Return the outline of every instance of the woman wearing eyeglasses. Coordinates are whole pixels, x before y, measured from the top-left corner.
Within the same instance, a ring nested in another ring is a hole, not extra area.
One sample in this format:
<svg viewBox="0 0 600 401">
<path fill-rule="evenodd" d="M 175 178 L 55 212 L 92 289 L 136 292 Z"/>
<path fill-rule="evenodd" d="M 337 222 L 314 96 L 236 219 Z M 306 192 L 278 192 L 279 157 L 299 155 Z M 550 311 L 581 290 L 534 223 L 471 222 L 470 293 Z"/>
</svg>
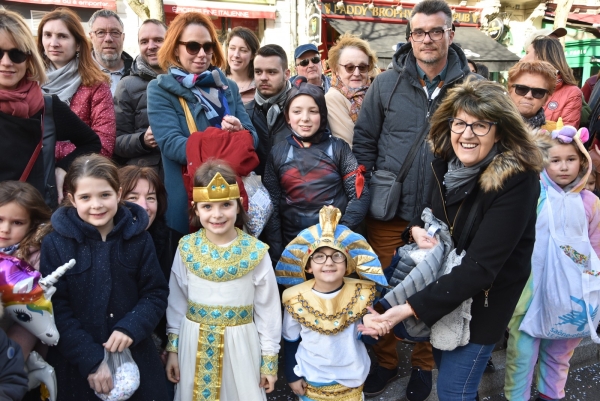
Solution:
<svg viewBox="0 0 600 401">
<path fill-rule="evenodd" d="M 544 109 L 549 97 L 553 94 L 556 84 L 556 70 L 550 63 L 543 61 L 521 61 L 513 66 L 508 73 L 508 85 L 510 96 L 524 120 L 528 124 L 531 129 L 536 129 L 543 128 L 551 130 L 555 128 L 555 122 L 547 121 Z"/>
<path fill-rule="evenodd" d="M 116 138 L 116 127 L 114 107 L 111 94 L 108 76 L 101 71 L 91 54 L 91 48 L 78 16 L 72 10 L 65 8 L 59 8 L 43 16 L 39 25 L 37 35 L 37 46 L 45 64 L 48 81 L 41 86 L 45 94 L 56 95 L 72 109 L 79 118 L 94 130 L 100 139 L 102 145 L 101 154 L 109 158 L 112 156 Z M 69 142 L 58 142 L 55 153 L 57 160 L 61 160 L 75 149 L 74 145 Z"/>
<path fill-rule="evenodd" d="M 412 315 L 430 327 L 471 298 L 468 341 L 458 341 L 459 336 L 452 336 L 457 342 L 432 341 L 434 358 L 439 371 L 437 382 L 438 396 L 441 401 L 476 400 L 478 386 L 495 345 L 502 337 L 531 271 L 531 259 L 535 238 L 536 208 L 540 190 L 538 175 L 542 168 L 542 156 L 515 106 L 506 95 L 506 88 L 494 82 L 469 80 L 450 91 L 432 117 L 428 140 L 436 157 L 431 165 L 434 181 L 429 206 L 436 218 L 448 225 L 455 247 L 466 230 L 464 246 L 466 253 L 453 269 L 404 301 L 399 301 L 401 291 L 387 293 L 381 302 L 386 312 L 373 320 L 395 325 Z M 434 248 L 437 238 L 429 236 L 419 215 L 402 235 L 406 242 L 415 242 L 422 249 Z M 368 334 L 376 333 L 372 329 L 364 330 Z"/>
<path fill-rule="evenodd" d="M 227 55 L 225 72 L 228 78 L 236 82 L 238 86 L 243 103 L 245 104 L 253 100 L 256 90 L 256 86 L 254 80 L 254 70 L 253 61 L 260 46 L 260 43 L 254 32 L 247 28 L 243 27 L 235 27 L 229 33 L 226 40 L 225 45 Z"/>
<path fill-rule="evenodd" d="M 223 65 L 225 60 L 221 46 L 219 46 L 216 31 L 208 16 L 192 12 L 178 15 L 171 24 L 167 32 L 164 43 L 158 54 L 160 67 L 168 73 L 150 82 L 147 89 L 149 122 L 162 154 L 166 187 L 169 201 L 166 217 L 168 226 L 184 234 L 189 233 L 188 200 L 182 176 L 182 167 L 187 165 L 186 145 L 190 132 L 181 101 L 186 102 L 199 132 L 214 127 L 233 132 L 244 130 L 250 131 L 256 148 L 258 138 L 256 132 L 244 108 L 237 84 L 226 77 L 219 67 Z"/>
<path fill-rule="evenodd" d="M 7 10 L 0 10 L 0 143 L 5 154 L 0 159 L 0 181 L 11 180 L 27 181 L 40 191 L 49 206 L 55 208 L 58 204 L 58 194 L 56 181 L 65 175 L 72 161 L 79 155 L 100 151 L 100 140 L 93 130 L 84 123 L 63 103 L 55 96 L 45 98 L 39 85 L 47 80 L 43 62 L 37 51 L 34 39 L 29 28 L 19 15 Z M 55 162 L 54 151 L 56 141 L 70 141 L 76 149 L 65 158 Z"/>
<path fill-rule="evenodd" d="M 328 63 L 332 71 L 331 87 L 325 96 L 328 113 L 328 120 L 332 134 L 344 140 L 351 146 L 354 133 L 354 126 L 357 119 L 365 96 L 370 84 L 370 78 L 375 76 L 373 72 L 377 70 L 377 58 L 367 42 L 354 35 L 347 33 L 342 35 L 329 51 Z"/>
<path fill-rule="evenodd" d="M 532 61 L 536 60 L 549 62 L 557 71 L 556 78 L 556 86 L 554 92 L 548 99 L 544 107 L 545 115 L 548 121 L 557 121 L 560 116 L 565 125 L 570 125 L 578 128 L 580 123 L 583 95 L 577 84 L 577 82 L 566 60 L 563 47 L 557 39 L 545 36 L 536 38 L 526 49 L 526 54 L 520 61 Z"/>
</svg>

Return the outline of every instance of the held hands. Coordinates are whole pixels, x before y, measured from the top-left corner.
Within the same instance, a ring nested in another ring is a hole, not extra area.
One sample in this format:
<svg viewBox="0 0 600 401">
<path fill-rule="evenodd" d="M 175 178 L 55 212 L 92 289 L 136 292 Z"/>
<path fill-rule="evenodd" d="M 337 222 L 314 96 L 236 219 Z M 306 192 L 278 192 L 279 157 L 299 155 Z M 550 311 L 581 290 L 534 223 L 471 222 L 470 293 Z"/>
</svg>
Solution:
<svg viewBox="0 0 600 401">
<path fill-rule="evenodd" d="M 277 377 L 273 375 L 271 375 L 261 374 L 259 387 L 264 388 L 265 388 L 266 393 L 270 393 L 274 390 L 275 386 L 275 382 L 277 381 Z"/>
<path fill-rule="evenodd" d="M 294 394 L 299 395 L 304 395 L 306 390 L 307 384 L 304 379 L 301 379 L 294 382 L 290 383 L 289 384 L 290 387 L 294 393 Z"/>
<path fill-rule="evenodd" d="M 122 352 L 131 345 L 133 341 L 130 337 L 123 333 L 115 330 L 111 335 L 106 343 L 102 344 L 108 352 Z"/>
<path fill-rule="evenodd" d="M 430 249 L 437 245 L 438 241 L 435 237 L 431 237 L 428 235 L 426 230 L 420 227 L 414 226 L 411 230 L 412 236 L 419 249 Z"/>
<path fill-rule="evenodd" d="M 166 371 L 168 380 L 175 384 L 179 382 L 180 378 L 180 373 L 178 361 L 178 354 L 173 352 L 168 352 L 166 367 Z M 261 382 L 262 384 L 262 377 Z"/>
<path fill-rule="evenodd" d="M 385 320 L 381 320 L 381 315 L 371 307 L 366 307 L 370 313 L 363 316 L 363 324 L 358 324 L 358 331 L 365 335 L 369 335 L 376 339 L 389 333 L 392 326 L 391 322 Z"/>
<path fill-rule="evenodd" d="M 112 376 L 107 364 L 103 361 L 96 372 L 88 375 L 88 382 L 91 388 L 95 391 L 100 394 L 108 394 L 113 388 L 113 383 Z"/>
<path fill-rule="evenodd" d="M 156 148 L 157 147 L 157 143 L 154 137 L 150 125 L 144 134 L 143 138 L 144 144 L 148 147 L 152 148 Z"/>
<path fill-rule="evenodd" d="M 243 128 L 240 121 L 237 117 L 229 115 L 227 115 L 223 118 L 221 126 L 223 130 L 226 130 L 232 132 L 236 132 L 242 130 L 243 130 Z"/>
</svg>

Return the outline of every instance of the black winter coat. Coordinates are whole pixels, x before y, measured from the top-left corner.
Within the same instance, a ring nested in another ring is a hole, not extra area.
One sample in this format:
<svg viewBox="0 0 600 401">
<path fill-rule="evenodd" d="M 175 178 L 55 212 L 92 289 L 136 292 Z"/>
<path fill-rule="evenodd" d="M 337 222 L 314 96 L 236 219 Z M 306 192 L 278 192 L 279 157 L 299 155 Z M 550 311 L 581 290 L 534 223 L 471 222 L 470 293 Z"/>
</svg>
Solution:
<svg viewBox="0 0 600 401">
<path fill-rule="evenodd" d="M 285 119 L 283 110 L 279 115 L 273 127 L 269 130 L 267 122 L 267 115 L 268 109 L 265 110 L 253 100 L 245 104 L 246 111 L 249 116 L 251 121 L 257 132 L 258 138 L 258 146 L 256 152 L 259 158 L 259 166 L 254 170 L 256 174 L 262 176 L 264 173 L 267 160 L 272 147 L 278 143 L 284 141 L 286 137 L 292 134 L 291 130 Z"/>
<path fill-rule="evenodd" d="M 114 100 L 116 123 L 116 141 L 114 151 L 115 159 L 122 164 L 155 167 L 158 173 L 162 173 L 161 153 L 158 147 L 150 148 L 145 145 L 143 137 L 150 124 L 147 113 L 147 95 L 146 90 L 150 81 L 156 78 L 157 74 L 149 68 L 140 70 L 137 64 L 139 55 L 132 64 L 130 74 L 119 81 L 114 96 Z"/>
<path fill-rule="evenodd" d="M 49 348 L 48 361 L 56 370 L 59 401 L 98 400 L 87 381 L 87 375 L 95 372 L 104 357 L 103 345 L 115 329 L 132 337 L 131 353 L 140 371 L 140 386 L 130 400 L 135 401 L 168 401 L 164 370 L 150 335 L 167 308 L 168 285 L 160 269 L 150 235 L 145 231 L 148 221 L 147 213 L 135 204 L 126 202 L 126 206 L 120 206 L 114 218 L 115 226 L 104 242 L 96 228 L 80 219 L 75 208 L 63 206 L 54 213 L 51 220 L 54 230 L 44 238 L 41 251 L 40 270 L 44 277 L 72 258 L 76 260 L 76 265 L 65 274 L 55 285 L 57 290 L 52 299 L 57 327 L 61 337 L 57 346 Z"/>
<path fill-rule="evenodd" d="M 442 182 L 447 169 L 447 162 L 437 158 L 432 164 L 434 180 L 429 204 L 435 216 L 451 226 L 454 243 L 458 243 L 468 215 L 479 192 L 483 193 L 469 237 L 465 247 L 466 255 L 459 266 L 454 267 L 451 273 L 442 277 L 408 299 L 417 316 L 430 327 L 441 318 L 456 308 L 465 300 L 472 297 L 470 332 L 470 343 L 489 345 L 500 341 L 531 272 L 531 259 L 535 239 L 536 209 L 540 191 L 538 174 L 533 171 L 524 171 L 510 152 L 504 152 L 496 157 L 484 170 L 478 180 L 466 185 L 448 196 Z M 418 218 L 409 224 L 424 226 Z M 485 307 L 485 292 L 488 288 L 488 307 Z M 393 294 L 387 294 L 384 300 L 393 300 Z"/>
</svg>

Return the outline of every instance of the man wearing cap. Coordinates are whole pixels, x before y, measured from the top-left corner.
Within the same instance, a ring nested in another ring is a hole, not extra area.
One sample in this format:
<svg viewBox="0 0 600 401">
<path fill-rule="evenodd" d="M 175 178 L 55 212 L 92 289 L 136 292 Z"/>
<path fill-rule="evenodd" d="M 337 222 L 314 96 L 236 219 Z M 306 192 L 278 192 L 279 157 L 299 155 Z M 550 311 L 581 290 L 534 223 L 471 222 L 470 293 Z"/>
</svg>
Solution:
<svg viewBox="0 0 600 401">
<path fill-rule="evenodd" d="M 353 151 L 359 164 L 365 166 L 371 190 L 380 194 L 371 196 L 371 212 L 366 220 L 368 240 L 381 260 L 382 266 L 388 267 L 396 248 L 404 244 L 401 235 L 407 227 L 408 221 L 421 214 L 433 181 L 430 163 L 434 157 L 425 139 L 429 130 L 431 116 L 451 88 L 462 81 L 471 73 L 464 52 L 453 42 L 452 13 L 447 3 L 442 0 L 424 0 L 414 5 L 407 34 L 408 42 L 399 48 L 392 59 L 393 68 L 378 75 L 367 92 L 354 131 Z M 394 336 L 386 335 L 373 347 L 379 363 L 366 380 L 364 390 L 365 395 L 372 396 L 382 393 L 388 384 L 396 378 L 398 373 L 398 358 Z M 411 359 L 412 370 L 405 397 L 410 401 L 423 401 L 429 396 L 432 385 L 432 370 L 434 366 L 431 343 L 416 343 Z M 372 217 L 378 203 L 387 197 L 378 190 L 382 185 L 373 186 L 374 181 L 392 173 L 397 176 L 406 162 L 408 169 L 402 187 L 399 203 L 393 205 L 394 216 L 390 220 Z M 410 152 L 414 157 L 411 161 L 408 157 Z"/>
<path fill-rule="evenodd" d="M 326 94 L 331 85 L 331 79 L 323 74 L 321 59 L 316 45 L 312 44 L 299 45 L 295 50 L 294 55 L 297 75 L 289 79 L 292 84 L 297 76 L 303 76 L 307 78 L 308 83 L 321 87 Z"/>
</svg>

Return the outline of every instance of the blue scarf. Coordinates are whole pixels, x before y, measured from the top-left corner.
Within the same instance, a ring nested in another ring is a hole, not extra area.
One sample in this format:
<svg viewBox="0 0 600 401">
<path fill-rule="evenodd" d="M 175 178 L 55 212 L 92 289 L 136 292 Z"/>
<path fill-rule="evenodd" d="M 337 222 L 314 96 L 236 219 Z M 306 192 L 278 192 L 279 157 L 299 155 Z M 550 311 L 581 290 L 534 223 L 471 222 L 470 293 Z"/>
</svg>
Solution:
<svg viewBox="0 0 600 401">
<path fill-rule="evenodd" d="M 4 248 L 0 247 L 0 252 L 9 255 L 14 255 L 14 254 L 19 248 L 19 243 L 12 245 Z"/>
<path fill-rule="evenodd" d="M 210 66 L 207 70 L 200 74 L 190 74 L 181 69 L 172 66 L 169 71 L 180 84 L 185 87 L 190 89 L 199 100 L 206 114 L 211 126 L 221 128 L 221 124 L 224 117 L 230 114 L 229 106 L 225 96 L 225 91 L 228 87 L 225 75 L 216 67 Z"/>
</svg>

